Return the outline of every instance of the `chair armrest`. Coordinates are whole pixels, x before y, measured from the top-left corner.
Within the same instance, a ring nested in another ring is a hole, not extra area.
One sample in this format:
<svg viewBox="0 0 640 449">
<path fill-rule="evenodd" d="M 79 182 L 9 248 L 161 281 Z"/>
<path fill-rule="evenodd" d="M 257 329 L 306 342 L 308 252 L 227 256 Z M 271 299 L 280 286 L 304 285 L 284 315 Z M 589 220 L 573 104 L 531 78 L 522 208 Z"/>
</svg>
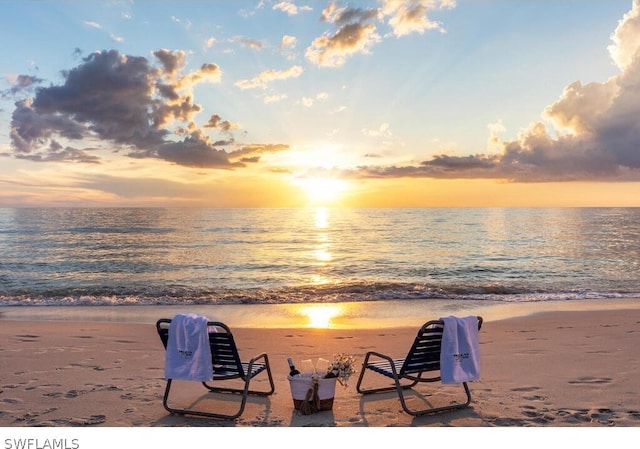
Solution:
<svg viewBox="0 0 640 449">
<path fill-rule="evenodd" d="M 389 365 L 388 369 L 392 372 L 395 377 L 399 376 L 398 375 L 398 371 L 396 369 L 396 365 L 395 360 L 391 357 L 387 355 L 374 351 L 370 351 L 366 353 L 365 358 L 362 365 L 363 373 L 366 368 L 378 371 L 372 367 L 379 361 L 375 360 L 370 363 L 369 360 L 372 357 L 376 357 L 379 359 L 385 360 Z"/>
<path fill-rule="evenodd" d="M 258 360 L 263 359 L 265 364 L 269 366 L 268 356 L 266 352 L 262 352 L 249 360 L 247 369 L 248 373 L 252 373 L 253 366 Z"/>
<path fill-rule="evenodd" d="M 390 356 L 374 351 L 370 351 L 366 353 L 365 358 L 363 362 L 363 364 L 367 364 L 370 357 L 372 356 L 380 358 L 388 361 L 393 364 L 393 360 Z"/>
</svg>

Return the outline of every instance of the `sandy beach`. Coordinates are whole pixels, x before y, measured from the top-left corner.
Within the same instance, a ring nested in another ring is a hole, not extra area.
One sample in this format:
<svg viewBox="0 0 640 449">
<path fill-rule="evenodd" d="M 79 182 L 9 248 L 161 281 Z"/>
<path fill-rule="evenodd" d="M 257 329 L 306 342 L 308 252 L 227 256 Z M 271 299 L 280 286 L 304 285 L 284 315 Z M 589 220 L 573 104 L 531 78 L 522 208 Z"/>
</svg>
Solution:
<svg viewBox="0 0 640 449">
<path fill-rule="evenodd" d="M 355 391 L 356 374 L 345 389 L 338 385 L 332 410 L 304 416 L 294 408 L 287 379 L 287 356 L 296 360 L 326 358 L 340 352 L 355 355 L 360 363 L 366 351 L 373 350 L 401 357 L 410 345 L 417 329 L 413 327 L 370 329 L 282 329 L 232 328 L 243 359 L 264 351 L 268 353 L 276 385 L 275 393 L 271 397 L 250 399 L 241 417 L 233 421 L 170 415 L 161 407 L 164 388 L 164 351 L 153 324 L 99 322 L 1 320 L 0 425 L 3 429 L 22 427 L 350 427 L 599 427 L 640 427 L 640 310 L 636 307 L 615 308 L 599 307 L 592 310 L 542 312 L 505 319 L 486 318 L 480 334 L 482 379 L 471 383 L 472 402 L 469 408 L 443 414 L 414 417 L 404 413 L 394 392 L 364 397 Z M 176 399 L 191 403 L 199 399 L 203 406 L 227 410 L 238 405 L 236 399 L 209 397 L 198 383 L 184 382 Z M 450 387 L 437 383 L 423 386 L 409 401 L 425 400 L 434 403 L 448 397 Z"/>
</svg>

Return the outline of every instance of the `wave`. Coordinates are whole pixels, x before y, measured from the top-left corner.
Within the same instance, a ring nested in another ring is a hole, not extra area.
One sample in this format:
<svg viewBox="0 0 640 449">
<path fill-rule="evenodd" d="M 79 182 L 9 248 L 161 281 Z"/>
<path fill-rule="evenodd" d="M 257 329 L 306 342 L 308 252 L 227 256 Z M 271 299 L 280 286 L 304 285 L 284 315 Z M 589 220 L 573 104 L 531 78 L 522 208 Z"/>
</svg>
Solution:
<svg viewBox="0 0 640 449">
<path fill-rule="evenodd" d="M 482 284 L 446 287 L 415 283 L 352 283 L 264 289 L 259 288 L 247 289 L 204 289 L 176 285 L 157 289 L 149 288 L 135 290 L 123 288 L 70 289 L 41 292 L 27 292 L 0 293 L 0 306 L 107 306 L 152 305 L 283 304 L 321 303 L 408 300 L 427 300 L 431 299 L 459 301 L 470 300 L 481 300 L 503 302 L 534 302 L 545 301 L 622 298 L 639 297 L 640 292 L 575 289 L 558 290 L 552 289 L 531 289 L 501 284 Z"/>
</svg>

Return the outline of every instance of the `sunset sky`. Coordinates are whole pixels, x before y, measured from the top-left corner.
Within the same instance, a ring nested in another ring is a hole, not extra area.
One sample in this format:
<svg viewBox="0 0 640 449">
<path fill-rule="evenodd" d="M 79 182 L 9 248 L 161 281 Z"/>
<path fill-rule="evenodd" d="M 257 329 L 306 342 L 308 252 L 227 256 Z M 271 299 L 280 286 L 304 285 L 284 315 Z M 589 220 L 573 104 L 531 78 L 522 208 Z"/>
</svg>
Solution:
<svg viewBox="0 0 640 449">
<path fill-rule="evenodd" d="M 319 205 L 370 207 L 475 206 L 640 206 L 640 0 L 542 1 L 427 0 L 403 1 L 70 1 L 0 0 L 0 32 L 4 52 L 0 60 L 0 206 L 136 206 L 291 207 Z"/>
</svg>

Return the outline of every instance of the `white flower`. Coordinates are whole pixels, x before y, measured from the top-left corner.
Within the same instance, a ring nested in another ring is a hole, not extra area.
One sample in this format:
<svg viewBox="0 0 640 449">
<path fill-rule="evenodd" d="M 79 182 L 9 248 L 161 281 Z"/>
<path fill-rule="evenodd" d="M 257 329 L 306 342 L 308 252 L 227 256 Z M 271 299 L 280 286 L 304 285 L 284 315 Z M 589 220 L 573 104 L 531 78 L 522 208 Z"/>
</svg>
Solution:
<svg viewBox="0 0 640 449">
<path fill-rule="evenodd" d="M 334 359 L 328 368 L 325 377 L 337 377 L 337 379 L 342 385 L 346 387 L 350 376 L 356 372 L 354 367 L 356 359 L 353 356 L 341 353 L 341 354 L 334 355 Z"/>
</svg>

